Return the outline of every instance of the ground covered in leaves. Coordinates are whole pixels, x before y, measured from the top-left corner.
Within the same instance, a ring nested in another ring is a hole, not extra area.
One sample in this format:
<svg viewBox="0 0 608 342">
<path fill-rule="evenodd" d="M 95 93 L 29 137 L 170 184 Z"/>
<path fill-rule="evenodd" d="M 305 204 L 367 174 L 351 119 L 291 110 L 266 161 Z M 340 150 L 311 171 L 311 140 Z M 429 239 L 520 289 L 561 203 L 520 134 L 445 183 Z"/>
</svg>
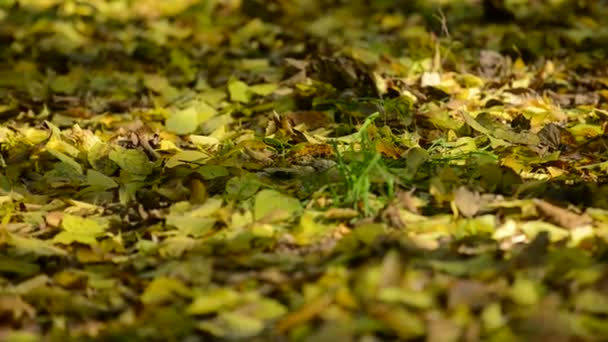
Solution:
<svg viewBox="0 0 608 342">
<path fill-rule="evenodd" d="M 189 0 L 43 1 L 0 1 L 0 186 L 0 340 L 5 341 L 354 341 L 604 341 L 608 335 L 608 122 L 607 9 L 590 0 L 593 10 L 576 7 L 585 1 L 505 1 L 512 18 L 503 22 L 483 15 L 480 1 L 329 1 Z"/>
</svg>

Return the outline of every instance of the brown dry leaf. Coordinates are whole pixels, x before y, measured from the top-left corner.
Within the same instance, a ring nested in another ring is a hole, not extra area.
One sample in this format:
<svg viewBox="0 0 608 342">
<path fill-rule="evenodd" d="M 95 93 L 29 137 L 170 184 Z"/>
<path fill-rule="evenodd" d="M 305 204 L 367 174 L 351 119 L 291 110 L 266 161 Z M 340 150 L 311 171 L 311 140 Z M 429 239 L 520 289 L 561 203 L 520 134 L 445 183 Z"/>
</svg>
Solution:
<svg viewBox="0 0 608 342">
<path fill-rule="evenodd" d="M 478 193 L 470 191 L 465 187 L 459 187 L 454 193 L 454 201 L 460 213 L 465 216 L 469 218 L 474 216 L 478 212 L 480 208 L 480 196 Z"/>
<path fill-rule="evenodd" d="M 299 60 L 291 58 L 285 58 L 284 63 L 290 77 L 282 82 L 282 84 L 287 85 L 291 85 L 296 84 L 302 82 L 306 79 L 307 74 L 306 73 L 306 69 L 308 65 L 308 61 L 303 60 Z"/>
<path fill-rule="evenodd" d="M 292 163 L 301 164 L 307 164 L 315 159 L 325 159 L 333 157 L 334 153 L 333 146 L 326 144 L 316 144 L 304 143 L 297 146 L 291 150 L 288 156 L 288 161 Z"/>
<path fill-rule="evenodd" d="M 296 126 L 303 125 L 309 130 L 314 130 L 326 126 L 332 122 L 326 113 L 318 111 L 295 111 L 284 114 L 283 120 L 286 120 L 292 126 Z M 288 123 L 283 122 L 283 126 Z"/>
<path fill-rule="evenodd" d="M 450 285 L 448 292 L 448 307 L 454 309 L 463 306 L 478 309 L 482 308 L 490 303 L 492 299 L 491 292 L 487 285 L 481 282 L 473 280 L 463 280 L 461 281 L 457 281 Z"/>
<path fill-rule="evenodd" d="M 17 322 L 25 318 L 34 318 L 36 315 L 36 309 L 26 302 L 19 296 L 14 294 L 4 294 L 0 296 L 0 314 L 5 320 L 6 325 L 10 322 Z"/>
<path fill-rule="evenodd" d="M 399 191 L 396 196 L 399 206 L 413 213 L 418 214 L 419 212 L 419 208 L 424 206 L 424 201 L 417 197 L 413 195 L 415 188 L 409 191 Z"/>
<path fill-rule="evenodd" d="M 324 218 L 331 220 L 340 219 L 350 219 L 358 216 L 359 214 L 357 211 L 351 208 L 334 208 L 336 207 L 328 209 L 325 213 L 324 211 Z"/>
<path fill-rule="evenodd" d="M 585 214 L 577 214 L 563 208 L 554 205 L 539 199 L 534 199 L 533 201 L 539 213 L 549 221 L 564 228 L 572 229 L 592 223 L 592 219 Z"/>
<path fill-rule="evenodd" d="M 340 91 L 345 91 L 350 90 L 356 95 L 362 97 L 377 97 L 379 93 L 371 70 L 367 65 L 360 61 L 351 57 L 342 55 L 336 56 L 324 56 L 318 55 L 312 59 L 306 70 L 312 79 L 331 84 L 335 88 Z"/>
<path fill-rule="evenodd" d="M 50 212 L 46 215 L 45 220 L 48 225 L 52 227 L 59 227 L 60 224 L 62 219 L 63 219 L 64 213 L 60 211 L 54 211 Z"/>
<path fill-rule="evenodd" d="M 561 150 L 568 148 L 572 148 L 576 147 L 576 140 L 574 136 L 566 129 L 558 125 L 553 123 L 549 123 L 540 130 L 538 134 L 541 144 L 548 147 L 550 151 Z"/>
<path fill-rule="evenodd" d="M 376 143 L 376 151 L 382 154 L 383 156 L 391 158 L 396 159 L 400 158 L 404 151 L 393 144 L 392 143 L 385 140 L 381 140 Z"/>
<path fill-rule="evenodd" d="M 401 218 L 399 211 L 399 209 L 396 205 L 392 204 L 390 205 L 389 205 L 382 211 L 381 216 L 382 220 L 388 223 L 392 226 L 401 229 L 405 227 L 405 224 Z"/>
<path fill-rule="evenodd" d="M 600 94 L 596 93 L 590 93 L 568 94 L 562 94 L 551 91 L 548 91 L 549 96 L 552 98 L 555 103 L 563 107 L 579 106 L 584 105 L 589 105 L 596 106 L 600 99 Z"/>
<path fill-rule="evenodd" d="M 480 66 L 480 73 L 488 78 L 492 78 L 498 76 L 502 71 L 503 73 L 506 64 L 506 60 L 504 56 L 497 52 L 489 50 L 484 50 L 480 52 L 479 60 Z"/>
<path fill-rule="evenodd" d="M 462 334 L 462 327 L 454 320 L 447 317 L 441 313 L 432 313 L 427 316 L 428 326 L 428 334 L 426 340 L 428 342 L 438 342 L 455 341 L 459 341 Z"/>
</svg>

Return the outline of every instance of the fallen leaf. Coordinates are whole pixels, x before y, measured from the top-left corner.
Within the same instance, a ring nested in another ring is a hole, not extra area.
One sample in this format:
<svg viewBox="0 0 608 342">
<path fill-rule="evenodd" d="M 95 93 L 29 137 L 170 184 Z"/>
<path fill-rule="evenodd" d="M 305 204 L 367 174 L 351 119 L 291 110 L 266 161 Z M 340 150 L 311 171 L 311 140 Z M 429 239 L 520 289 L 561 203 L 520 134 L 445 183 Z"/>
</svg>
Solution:
<svg viewBox="0 0 608 342">
<path fill-rule="evenodd" d="M 587 215 L 574 213 L 568 210 L 539 199 L 534 199 L 533 201 L 540 214 L 551 222 L 565 228 L 572 229 L 591 224 L 593 219 Z"/>
<path fill-rule="evenodd" d="M 468 218 L 475 216 L 480 209 L 481 204 L 480 200 L 481 198 L 479 194 L 471 191 L 464 187 L 459 187 L 454 193 L 454 201 L 457 207 L 459 212 Z"/>
</svg>

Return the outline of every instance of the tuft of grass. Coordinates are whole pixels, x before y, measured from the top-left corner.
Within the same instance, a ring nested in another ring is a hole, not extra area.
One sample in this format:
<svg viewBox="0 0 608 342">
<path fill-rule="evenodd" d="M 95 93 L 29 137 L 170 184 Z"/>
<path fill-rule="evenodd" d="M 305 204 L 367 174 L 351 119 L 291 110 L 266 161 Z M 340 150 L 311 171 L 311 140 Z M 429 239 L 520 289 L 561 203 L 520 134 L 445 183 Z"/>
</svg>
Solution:
<svg viewBox="0 0 608 342">
<path fill-rule="evenodd" d="M 333 142 L 333 146 L 337 157 L 337 169 L 341 176 L 341 183 L 336 186 L 330 188 L 333 194 L 335 203 L 343 205 L 352 206 L 356 209 L 360 209 L 366 217 L 375 212 L 370 204 L 370 200 L 376 191 L 385 193 L 388 198 L 391 198 L 394 194 L 396 178 L 390 171 L 383 159 L 381 154 L 377 152 L 375 142 L 371 138 L 369 132 L 369 128 L 378 117 L 380 113 L 374 113 L 367 118 L 357 134 L 359 139 L 358 143 L 351 144 L 349 149 L 346 153 L 339 150 L 337 143 Z"/>
</svg>

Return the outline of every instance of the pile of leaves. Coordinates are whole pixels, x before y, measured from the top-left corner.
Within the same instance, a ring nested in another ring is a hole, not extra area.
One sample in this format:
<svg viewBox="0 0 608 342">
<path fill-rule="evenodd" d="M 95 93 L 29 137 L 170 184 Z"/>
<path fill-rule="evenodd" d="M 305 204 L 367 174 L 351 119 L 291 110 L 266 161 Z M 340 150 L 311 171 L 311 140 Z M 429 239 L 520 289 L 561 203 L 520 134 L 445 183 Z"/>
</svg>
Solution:
<svg viewBox="0 0 608 342">
<path fill-rule="evenodd" d="M 576 1 L 505 1 L 513 18 L 493 22 L 478 1 L 185 0 L 0 1 L 0 341 L 211 341 L 236 340 L 259 341 L 603 341 L 608 334 L 608 123 L 607 8 L 592 1 L 593 11 L 575 10 Z"/>
</svg>

